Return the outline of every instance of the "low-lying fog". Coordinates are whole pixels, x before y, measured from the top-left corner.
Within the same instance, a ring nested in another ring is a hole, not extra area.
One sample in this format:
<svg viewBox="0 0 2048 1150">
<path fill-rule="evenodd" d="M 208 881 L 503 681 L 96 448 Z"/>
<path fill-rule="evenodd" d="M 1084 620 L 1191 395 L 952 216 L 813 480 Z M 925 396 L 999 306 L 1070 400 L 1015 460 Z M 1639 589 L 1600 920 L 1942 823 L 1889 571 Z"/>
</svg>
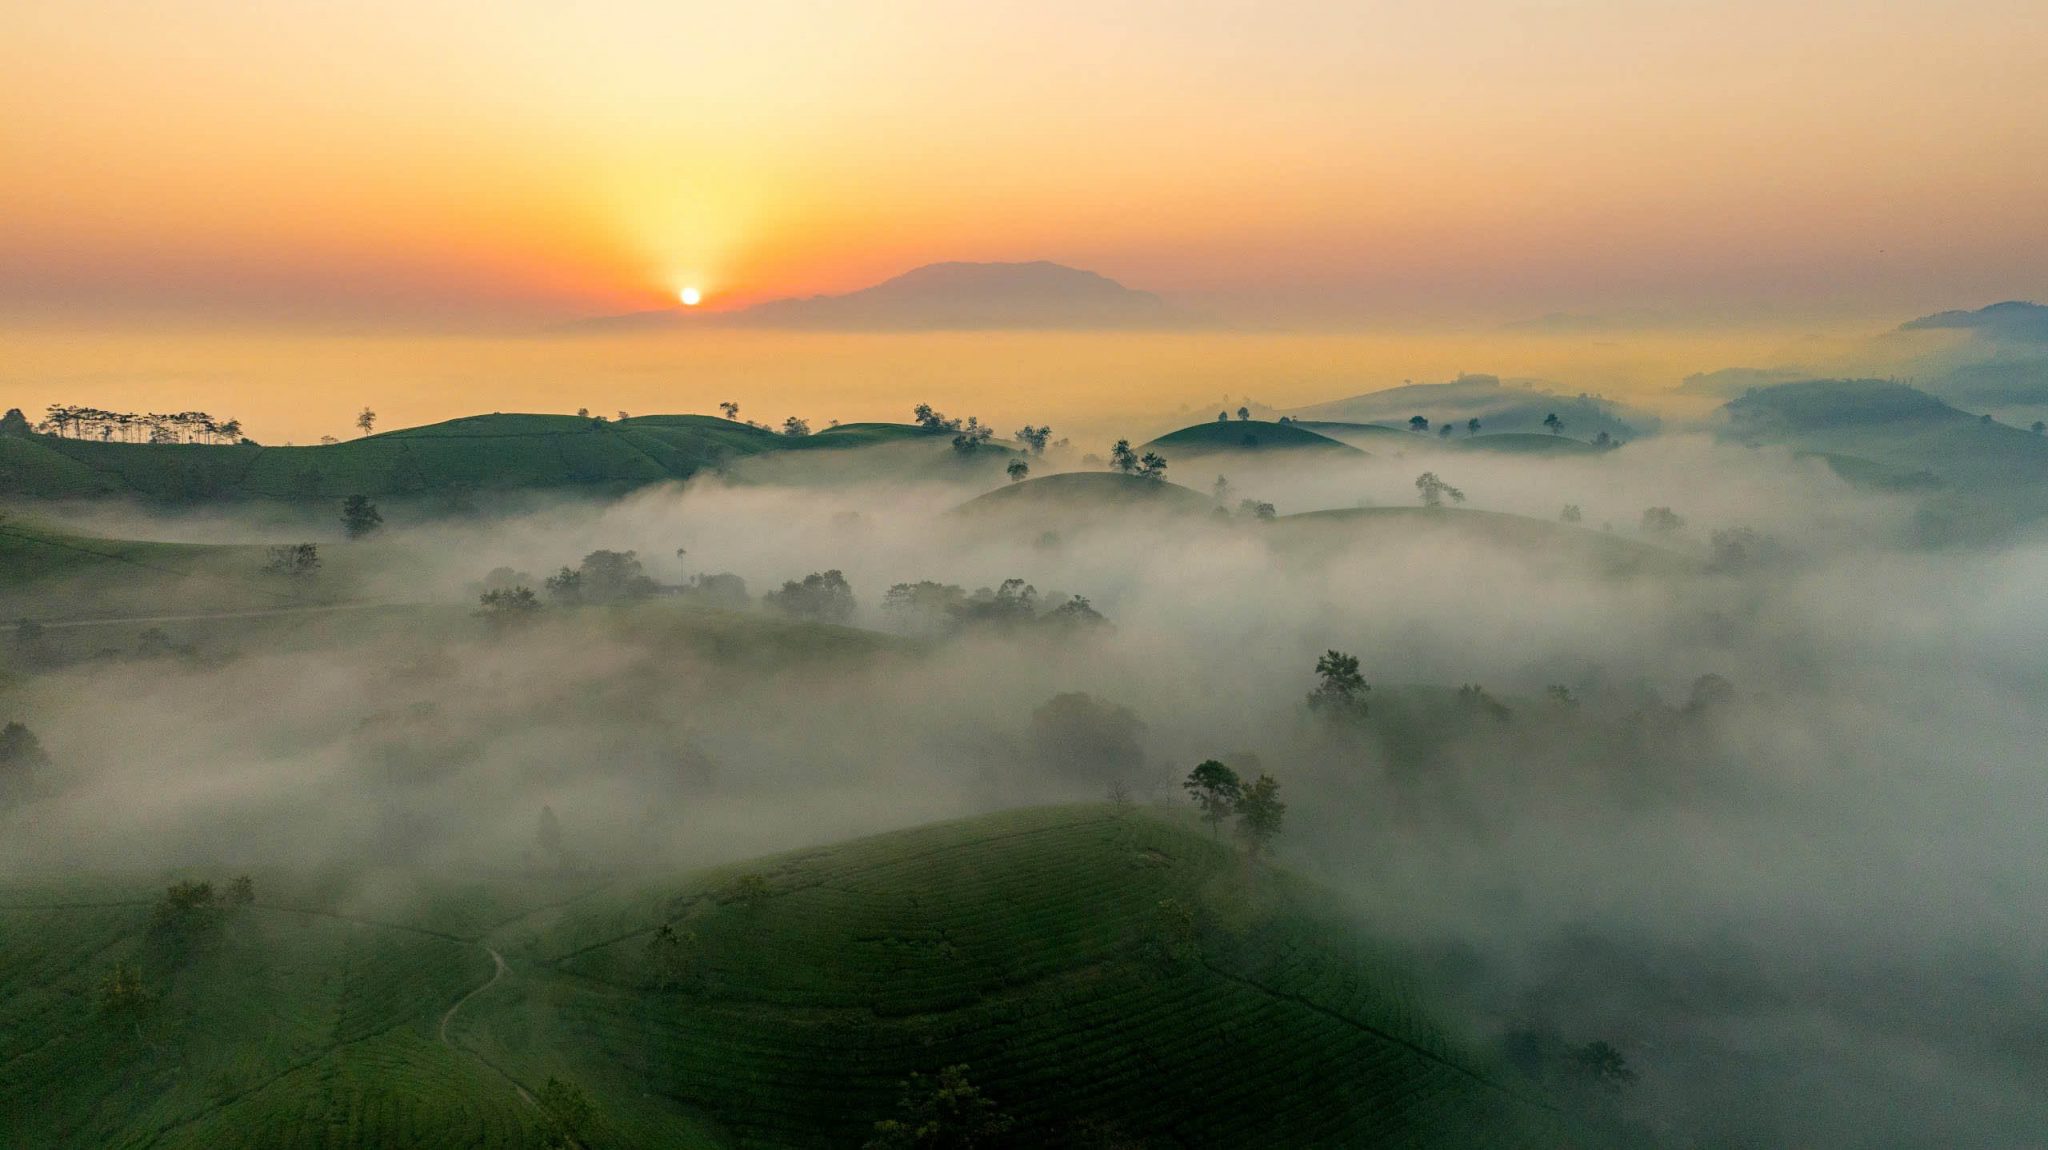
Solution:
<svg viewBox="0 0 2048 1150">
<path fill-rule="evenodd" d="M 687 866 L 1018 803 L 1101 799 L 1112 780 L 1159 804 L 1182 804 L 1177 779 L 1205 757 L 1256 764 L 1279 779 L 1290 809 L 1281 858 L 1345 892 L 1379 933 L 1405 942 L 1479 1032 L 1527 1019 L 1618 1044 L 1642 1075 L 1628 1104 L 1679 1145 L 2021 1145 L 2048 1129 L 2048 897 L 2043 746 L 2048 744 L 2048 548 L 1929 552 L 1902 546 L 1911 505 L 1847 488 L 1817 461 L 1669 436 L 1574 460 L 1418 450 L 1335 466 L 1172 461 L 1171 480 L 1296 511 L 1416 505 L 1416 473 L 1431 469 L 1482 508 L 1557 524 L 1555 547 L 1486 527 L 1397 516 L 1302 522 L 1072 510 L 948 512 L 987 486 L 704 482 L 481 521 L 408 522 L 392 507 L 371 598 L 447 605 L 406 618 L 346 611 L 290 630 L 192 623 L 174 634 L 195 656 L 88 659 L 23 678 L 2 699 L 52 755 L 37 796 L 7 819 L 0 866 L 17 875 L 225 862 L 254 866 L 389 863 L 480 873 L 531 866 L 536 814 L 552 806 L 578 867 Z M 598 549 L 632 550 L 655 582 L 732 572 L 755 602 L 739 617 L 694 615 L 686 599 L 541 611 L 531 622 L 495 628 L 468 615 L 489 572 L 508 567 L 529 587 Z M 939 634 L 938 620 L 884 611 L 889 586 L 931 579 L 973 591 L 1015 577 L 1037 589 L 1041 611 L 1084 595 L 1110 626 L 1023 625 Z M 908 634 L 888 641 L 767 625 L 761 594 L 826 569 L 844 572 L 863 628 Z M 1372 688 L 1364 721 L 1340 729 L 1304 708 L 1319 654 L 1355 653 Z M 187 537 L 275 538 L 275 529 L 222 518 L 176 525 Z M 1615 575 L 1606 557 L 1657 547 L 1683 558 Z M 1671 533 L 1645 528 L 1651 506 L 1684 517 Z M 166 533 L 103 515 L 98 530 Z"/>
</svg>

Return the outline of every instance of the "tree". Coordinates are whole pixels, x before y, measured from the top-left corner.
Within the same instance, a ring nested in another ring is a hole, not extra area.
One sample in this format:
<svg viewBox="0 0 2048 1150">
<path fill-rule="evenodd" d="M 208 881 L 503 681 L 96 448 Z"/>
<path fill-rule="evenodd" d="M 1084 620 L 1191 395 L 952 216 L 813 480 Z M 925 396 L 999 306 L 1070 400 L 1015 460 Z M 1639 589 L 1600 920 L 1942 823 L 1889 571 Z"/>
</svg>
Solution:
<svg viewBox="0 0 2048 1150">
<path fill-rule="evenodd" d="M 1139 458 L 1127 439 L 1119 439 L 1113 446 L 1110 459 L 1111 466 L 1116 470 L 1128 474 L 1135 473 L 1140 465 Z"/>
<path fill-rule="evenodd" d="M 534 617 L 543 607 L 531 589 L 522 585 L 510 587 L 496 587 L 482 592 L 479 598 L 480 607 L 478 615 L 494 626 L 502 627 Z"/>
<path fill-rule="evenodd" d="M 1006 466 L 1006 473 L 1011 482 L 1021 482 L 1029 476 L 1031 466 L 1023 459 L 1012 459 Z"/>
<path fill-rule="evenodd" d="M 1082 692 L 1059 693 L 1033 711 L 1029 731 L 1030 745 L 1035 758 L 1051 772 L 1070 778 L 1087 780 L 1099 785 L 1105 780 L 1129 776 L 1143 766 L 1145 725 L 1131 708 Z"/>
<path fill-rule="evenodd" d="M 1446 422 L 1439 426 L 1439 439 L 1449 439 L 1453 433 L 1454 429 L 1453 424 Z"/>
<path fill-rule="evenodd" d="M 1274 505 L 1270 503 L 1246 498 L 1239 503 L 1239 513 L 1261 521 L 1269 521 L 1275 519 L 1277 515 L 1277 511 Z"/>
<path fill-rule="evenodd" d="M 914 421 L 923 430 L 934 433 L 953 432 L 961 430 L 961 420 L 948 418 L 927 403 L 919 403 L 913 410 Z"/>
<path fill-rule="evenodd" d="M 738 403 L 730 401 L 720 402 L 718 406 L 725 419 L 732 421 L 737 421 L 741 407 Z"/>
<path fill-rule="evenodd" d="M 960 1064 L 943 1068 L 934 1081 L 915 1073 L 904 1083 L 898 1109 L 900 1117 L 878 1121 L 863 1150 L 968 1150 L 995 1146 L 1013 1127 L 1014 1121 L 967 1079 L 968 1065 Z"/>
<path fill-rule="evenodd" d="M 1217 418 L 1217 422 L 1222 423 L 1227 423 L 1230 418 L 1228 411 L 1219 411 Z"/>
<path fill-rule="evenodd" d="M 536 1104 L 543 1116 L 543 1144 L 553 1150 L 575 1146 L 586 1136 L 595 1116 L 595 1110 L 586 1093 L 580 1087 L 550 1075 L 536 1098 Z"/>
<path fill-rule="evenodd" d="M 1482 425 L 1479 418 L 1474 417 L 1467 420 L 1466 427 L 1468 435 L 1476 435 L 1480 430 Z"/>
<path fill-rule="evenodd" d="M 1225 476 L 1218 474 L 1212 486 L 1213 499 L 1220 505 L 1227 504 L 1231 490 L 1230 484 Z"/>
<path fill-rule="evenodd" d="M 1554 435 L 1560 434 L 1565 425 L 1563 420 L 1554 412 L 1549 412 L 1541 423 Z"/>
<path fill-rule="evenodd" d="M 767 593 L 762 599 L 765 605 L 789 615 L 823 622 L 846 623 L 854 617 L 856 606 L 853 591 L 839 569 L 809 574 L 800 581 L 786 581 L 780 590 Z"/>
<path fill-rule="evenodd" d="M 1318 658 L 1314 669 L 1319 681 L 1306 700 L 1312 710 L 1334 713 L 1354 713 L 1363 716 L 1368 707 L 1361 696 L 1371 690 L 1360 672 L 1359 658 L 1331 649 Z"/>
<path fill-rule="evenodd" d="M 377 419 L 376 413 L 366 405 L 356 416 L 355 424 L 366 437 L 372 430 Z"/>
<path fill-rule="evenodd" d="M 1645 533 L 1666 534 L 1674 532 L 1683 527 L 1686 520 L 1668 507 L 1651 507 L 1644 510 L 1641 519 L 1641 528 Z"/>
<path fill-rule="evenodd" d="M 1408 423 L 1411 430 L 1418 433 L 1425 432 L 1429 429 L 1430 423 L 1427 418 L 1419 415 L 1416 415 L 1411 417 Z"/>
<path fill-rule="evenodd" d="M 1073 595 L 1067 601 L 1045 614 L 1041 621 L 1048 626 L 1079 630 L 1108 626 L 1108 620 L 1092 606 L 1090 600 L 1083 596 Z"/>
<path fill-rule="evenodd" d="M 36 772 L 48 765 L 50 760 L 37 737 L 24 725 L 16 721 L 8 721 L 0 730 L 0 808 L 25 800 L 33 793 Z"/>
<path fill-rule="evenodd" d="M 1442 480 L 1433 472 L 1424 472 L 1414 481 L 1424 507 L 1433 508 L 1441 507 L 1444 499 L 1448 497 L 1455 503 L 1463 503 L 1466 497 L 1462 491 Z"/>
<path fill-rule="evenodd" d="M 1560 517 L 1562 522 L 1571 523 L 1580 523 L 1583 517 L 1581 509 L 1578 504 L 1567 504 L 1563 507 Z"/>
<path fill-rule="evenodd" d="M 1042 456 L 1048 443 L 1051 432 L 1049 425 L 1034 426 L 1027 424 L 1015 433 L 1015 438 L 1027 446 L 1033 455 Z"/>
<path fill-rule="evenodd" d="M 1617 1092 L 1635 1080 L 1637 1074 L 1629 1067 L 1622 1053 L 1606 1041 L 1596 1040 L 1571 1050 L 1569 1063 L 1587 1082 L 1610 1092 Z"/>
<path fill-rule="evenodd" d="M 781 434 L 786 437 L 799 438 L 805 437 L 811 434 L 807 421 L 795 416 L 787 417 L 782 426 Z"/>
<path fill-rule="evenodd" d="M 253 905 L 255 901 L 255 891 L 252 877 L 243 874 L 230 881 L 227 890 L 226 903 L 229 908 L 239 908 Z"/>
<path fill-rule="evenodd" d="M 970 417 L 965 424 L 959 427 L 952 441 L 952 446 L 956 452 L 965 455 L 974 453 L 993 437 L 993 428 L 981 423 L 977 417 Z"/>
<path fill-rule="evenodd" d="M 265 573 L 287 578 L 297 582 L 309 581 L 316 573 L 320 565 L 316 544 L 311 543 L 300 543 L 273 546 L 268 549 L 268 560 L 264 569 Z"/>
<path fill-rule="evenodd" d="M 341 518 L 347 536 L 352 539 L 360 538 L 379 529 L 383 522 L 380 511 L 367 496 L 360 494 L 348 496 L 342 505 Z"/>
<path fill-rule="evenodd" d="M 580 603 L 582 592 L 582 576 L 580 571 L 564 566 L 555 574 L 547 577 L 544 581 L 544 587 L 551 599 L 568 604 Z"/>
<path fill-rule="evenodd" d="M 1238 420 L 1243 421 L 1249 421 L 1250 417 L 1250 411 L 1248 406 L 1240 406 L 1236 412 Z"/>
<path fill-rule="evenodd" d="M 1219 760 L 1206 760 L 1192 769 L 1182 785 L 1201 810 L 1203 819 L 1211 824 L 1213 832 L 1220 835 L 1220 823 L 1235 813 L 1237 804 L 1243 793 L 1243 785 L 1236 772 Z"/>
<path fill-rule="evenodd" d="M 1144 478 L 1153 479 L 1162 479 L 1167 469 L 1168 461 L 1161 455 L 1155 452 L 1147 452 L 1140 461 L 1138 474 Z"/>
<path fill-rule="evenodd" d="M 154 1006 L 155 998 L 143 983 L 139 969 L 126 962 L 117 962 L 100 980 L 96 996 L 99 1013 L 109 1021 L 117 1024 L 132 1025 L 138 1038 L 141 1034 L 141 1024 Z"/>
<path fill-rule="evenodd" d="M 1262 772 L 1252 783 L 1244 787 L 1235 805 L 1238 835 L 1245 843 L 1249 854 L 1255 859 L 1265 852 L 1282 827 L 1287 805 L 1279 799 L 1279 784 L 1269 775 Z"/>
</svg>

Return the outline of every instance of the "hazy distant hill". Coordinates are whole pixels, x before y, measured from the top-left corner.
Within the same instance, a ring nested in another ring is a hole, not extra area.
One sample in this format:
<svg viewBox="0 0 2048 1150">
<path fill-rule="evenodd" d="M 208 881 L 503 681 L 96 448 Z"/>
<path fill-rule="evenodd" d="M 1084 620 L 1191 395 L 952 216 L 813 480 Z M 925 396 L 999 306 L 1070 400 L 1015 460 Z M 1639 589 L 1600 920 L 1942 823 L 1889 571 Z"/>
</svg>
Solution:
<svg viewBox="0 0 2048 1150">
<path fill-rule="evenodd" d="M 1154 329 L 1209 326 L 1205 319 L 1171 306 L 1153 293 L 1132 289 L 1099 274 L 1046 261 L 1010 263 L 943 262 L 922 266 L 873 286 L 848 293 L 766 301 L 737 312 L 703 314 L 674 309 L 582 321 L 574 326 L 577 330 L 618 330 L 723 327 L 836 330 Z"/>
<path fill-rule="evenodd" d="M 1952 310 L 1918 318 L 1901 325 L 1901 331 L 1948 330 L 1966 330 L 1995 341 L 2018 343 L 2048 344 L 2048 306 L 2022 301 L 2006 301 L 1975 310 Z"/>
<path fill-rule="evenodd" d="M 1265 421 L 1219 421 L 1200 423 L 1171 432 L 1142 446 L 1146 449 L 1156 449 L 1171 459 L 1184 456 L 1254 452 L 1318 451 L 1331 454 L 1361 456 L 1366 453 L 1351 445 L 1294 424 Z"/>
<path fill-rule="evenodd" d="M 1933 542 L 1991 537 L 2048 517 L 2048 437 L 1956 409 L 1935 396 L 1890 380 L 1810 380 L 1753 391 L 1723 407 L 1726 435 L 1746 443 L 1783 445 L 1824 458 L 1835 472 L 1850 483 L 1893 490 L 1932 491 L 1922 521 L 1923 533 Z"/>
<path fill-rule="evenodd" d="M 1494 375 L 1464 375 L 1449 383 L 1405 385 L 1302 408 L 1289 413 L 1298 419 L 1406 427 L 1410 418 L 1419 415 L 1430 421 L 1432 431 L 1447 421 L 1462 427 L 1469 419 L 1478 418 L 1485 432 L 1545 432 L 1544 420 L 1550 413 L 1558 414 L 1568 435 L 1591 441 L 1603 430 L 1614 438 L 1628 440 L 1654 431 L 1659 423 L 1654 416 L 1591 395 L 1565 396 L 1534 386 L 1510 386 Z"/>
</svg>

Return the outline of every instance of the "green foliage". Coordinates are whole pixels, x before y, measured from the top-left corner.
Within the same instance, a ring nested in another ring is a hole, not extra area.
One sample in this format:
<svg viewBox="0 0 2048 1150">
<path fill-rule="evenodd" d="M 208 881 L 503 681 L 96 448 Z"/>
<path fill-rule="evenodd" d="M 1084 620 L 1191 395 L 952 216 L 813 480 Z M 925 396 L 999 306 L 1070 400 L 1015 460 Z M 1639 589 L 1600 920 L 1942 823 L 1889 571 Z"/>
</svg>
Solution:
<svg viewBox="0 0 2048 1150">
<path fill-rule="evenodd" d="M 1318 658 L 1315 669 L 1319 684 L 1309 693 L 1307 703 L 1312 710 L 1334 717 L 1363 717 L 1367 712 L 1367 705 L 1362 696 L 1371 689 L 1362 676 L 1358 657 L 1334 650 L 1330 650 Z"/>
<path fill-rule="evenodd" d="M 482 592 L 479 598 L 480 609 L 478 614 L 493 625 L 501 627 L 534 617 L 543 608 L 531 588 L 517 585 L 509 587 L 493 588 Z"/>
<path fill-rule="evenodd" d="M 1279 799 L 1279 785 L 1271 776 L 1262 772 L 1248 785 L 1244 786 L 1235 804 L 1237 822 L 1236 831 L 1254 857 L 1264 853 L 1282 829 L 1287 805 Z"/>
<path fill-rule="evenodd" d="M 1237 773 L 1225 764 L 1216 760 L 1207 760 L 1194 767 L 1181 785 L 1201 810 L 1203 819 L 1211 824 L 1213 831 L 1235 813 L 1237 804 L 1243 793 L 1242 782 Z"/>
<path fill-rule="evenodd" d="M 873 1136 L 864 1145 L 864 1150 L 972 1150 L 1000 1146 L 1016 1123 L 967 1079 L 968 1065 L 959 1064 L 943 1068 L 934 1080 L 915 1073 L 904 1083 L 898 1118 L 877 1121 Z"/>
<path fill-rule="evenodd" d="M 1125 474 L 1135 474 L 1141 466 L 1139 458 L 1127 439 L 1120 439 L 1113 445 L 1110 457 L 1110 465 L 1114 469 Z"/>
<path fill-rule="evenodd" d="M 352 494 L 344 501 L 341 517 L 345 532 L 352 539 L 363 537 L 381 528 L 383 519 L 376 505 L 364 494 Z"/>
<path fill-rule="evenodd" d="M 566 1149 L 577 1145 L 588 1134 L 595 1117 L 595 1109 L 588 1096 L 581 1087 L 551 1075 L 536 1096 L 536 1104 L 544 1116 L 543 1134 L 545 1147 Z"/>
<path fill-rule="evenodd" d="M 1158 480 L 1163 478 L 1168 466 L 1168 462 L 1166 458 L 1156 452 L 1146 452 L 1138 462 L 1138 473 L 1142 478 Z"/>
<path fill-rule="evenodd" d="M 1029 477 L 1031 465 L 1022 458 L 1011 460 L 1006 467 L 1006 475 L 1012 483 L 1020 482 Z"/>
<path fill-rule="evenodd" d="M 780 590 L 767 593 L 762 599 L 765 605 L 794 617 L 823 622 L 844 624 L 852 621 L 856 608 L 853 592 L 840 569 L 832 569 L 822 572 L 814 572 L 800 581 L 786 581 Z"/>
</svg>

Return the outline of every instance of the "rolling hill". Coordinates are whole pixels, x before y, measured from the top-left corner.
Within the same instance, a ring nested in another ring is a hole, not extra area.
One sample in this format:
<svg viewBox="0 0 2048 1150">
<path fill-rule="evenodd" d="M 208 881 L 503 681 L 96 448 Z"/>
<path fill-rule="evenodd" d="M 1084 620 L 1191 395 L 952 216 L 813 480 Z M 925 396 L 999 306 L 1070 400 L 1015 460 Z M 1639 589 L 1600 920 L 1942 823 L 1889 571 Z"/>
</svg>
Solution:
<svg viewBox="0 0 2048 1150">
<path fill-rule="evenodd" d="M 1547 433 L 1543 419 L 1555 412 L 1569 434 L 1590 439 L 1603 430 L 1615 439 L 1628 440 L 1654 431 L 1659 424 L 1654 415 L 1591 395 L 1568 396 L 1547 391 L 1531 383 L 1525 386 L 1511 385 L 1492 375 L 1466 375 L 1447 383 L 1405 385 L 1297 409 L 1287 414 L 1311 427 L 1320 422 L 1375 424 L 1404 428 L 1411 417 L 1419 415 L 1429 420 L 1432 430 L 1446 421 L 1458 426 L 1460 436 L 1468 419 L 1478 418 L 1485 430 L 1495 432 Z"/>
<path fill-rule="evenodd" d="M 857 424 L 796 438 L 739 422 L 699 415 L 651 415 L 615 421 L 562 415 L 490 413 L 324 445 L 285 446 L 119 443 L 44 435 L 0 434 L 0 494 L 49 499 L 117 495 L 180 503 L 257 498 L 332 501 L 357 493 L 383 498 L 497 491 L 575 491 L 613 493 L 718 469 L 752 456 L 929 440 L 943 446 L 949 437 L 909 425 Z"/>
<path fill-rule="evenodd" d="M 732 312 L 700 312 L 676 308 L 580 320 L 569 329 L 587 332 L 721 328 L 759 328 L 827 330 L 1091 330 L 1209 327 L 1207 319 L 1175 308 L 1153 293 L 1132 289 L 1097 273 L 1042 260 L 1026 262 L 942 262 L 921 266 L 877 284 L 847 293 L 769 300 Z"/>
<path fill-rule="evenodd" d="M 1143 445 L 1140 450 L 1156 450 L 1170 459 L 1209 455 L 1257 453 L 1315 452 L 1362 457 L 1365 453 L 1356 447 L 1312 430 L 1289 423 L 1253 420 L 1224 422 L 1219 420 L 1192 425 L 1159 437 Z"/>
<path fill-rule="evenodd" d="M 575 1084 L 593 1104 L 574 1136 L 584 1148 L 858 1146 L 910 1075 L 965 1063 L 974 1084 L 1016 1121 L 1018 1145 L 1102 1145 L 1103 1131 L 1148 1146 L 1346 1145 L 1553 1147 L 1565 1140 L 1548 1101 L 1506 1069 L 1473 1055 L 1433 1019 L 1402 966 L 1314 889 L 1279 872 L 1249 873 L 1234 851 L 1179 823 L 1088 807 L 1027 810 L 910 830 L 667 880 L 502 879 L 422 885 L 393 876 L 258 876 L 253 906 L 153 920 L 157 883 L 16 884 L 0 902 L 0 1143 L 44 1147 L 504 1147 L 537 1145 L 541 1115 L 532 1101 L 551 1076 Z M 119 962 L 134 965 L 155 1005 L 131 1017 L 97 1014 L 100 980 Z"/>
<path fill-rule="evenodd" d="M 1836 379 L 1801 382 L 1754 390 L 1722 408 L 1722 435 L 1748 445 L 1780 445 L 1825 458 L 1838 476 L 1884 489 L 1928 491 L 1918 529 L 1927 542 L 1954 542 L 1993 538 L 2048 517 L 2048 438 L 1962 411 L 1923 391 L 1892 381 Z"/>
<path fill-rule="evenodd" d="M 1205 495 L 1175 483 L 1112 472 L 1067 472 L 1029 479 L 992 490 L 955 508 L 953 514 L 971 516 L 1050 515 L 1093 515 L 1135 512 L 1158 514 L 1206 514 L 1214 510 L 1214 501 Z"/>
</svg>

